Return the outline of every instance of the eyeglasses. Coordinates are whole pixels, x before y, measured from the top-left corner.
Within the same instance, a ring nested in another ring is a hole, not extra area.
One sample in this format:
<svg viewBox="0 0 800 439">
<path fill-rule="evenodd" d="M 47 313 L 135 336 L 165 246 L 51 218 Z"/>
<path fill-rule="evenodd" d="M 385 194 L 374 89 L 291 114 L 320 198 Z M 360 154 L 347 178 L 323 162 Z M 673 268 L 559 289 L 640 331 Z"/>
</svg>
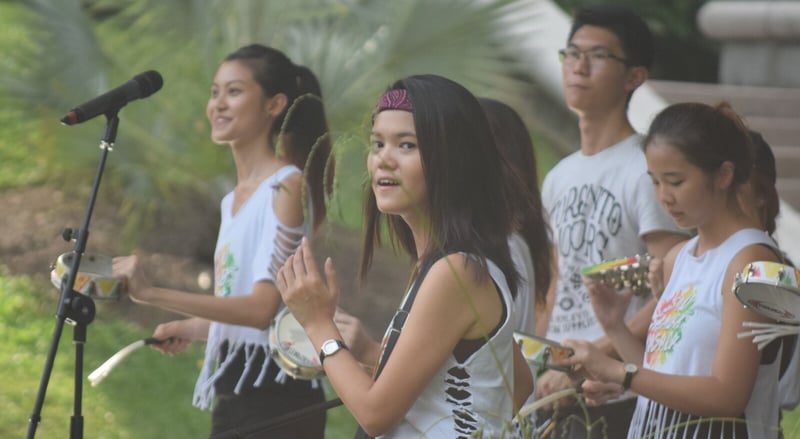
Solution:
<svg viewBox="0 0 800 439">
<path fill-rule="evenodd" d="M 602 48 L 595 48 L 582 51 L 573 47 L 558 50 L 560 61 L 564 64 L 570 66 L 574 65 L 580 61 L 581 55 L 585 56 L 587 61 L 591 67 L 599 67 L 606 64 L 609 59 L 618 61 L 627 65 L 628 61 L 627 59 L 614 55 L 608 49 Z"/>
</svg>

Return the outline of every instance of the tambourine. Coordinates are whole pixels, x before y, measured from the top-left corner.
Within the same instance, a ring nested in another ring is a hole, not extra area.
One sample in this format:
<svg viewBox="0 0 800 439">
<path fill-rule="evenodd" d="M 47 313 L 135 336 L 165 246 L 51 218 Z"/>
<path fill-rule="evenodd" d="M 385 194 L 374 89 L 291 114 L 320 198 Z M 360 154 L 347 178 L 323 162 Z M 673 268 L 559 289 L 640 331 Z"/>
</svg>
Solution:
<svg viewBox="0 0 800 439">
<path fill-rule="evenodd" d="M 650 291 L 648 276 L 649 265 L 652 258 L 649 254 L 644 254 L 602 262 L 598 264 L 587 266 L 582 269 L 582 275 L 587 276 L 597 282 L 614 286 L 618 291 L 628 287 L 635 295 L 643 295 Z"/>
<path fill-rule="evenodd" d="M 275 317 L 270 333 L 270 354 L 272 358 L 281 369 L 293 378 L 303 380 L 312 380 L 324 376 L 324 371 L 314 347 L 303 328 L 287 308 L 283 308 Z"/>
<path fill-rule="evenodd" d="M 797 269 L 788 265 L 769 261 L 757 261 L 746 265 L 741 273 L 735 275 L 733 291 L 738 300 L 755 312 L 783 323 L 800 324 L 800 288 L 798 284 L 800 273 Z"/>
<path fill-rule="evenodd" d="M 107 256 L 88 254 L 81 256 L 80 265 L 74 284 L 74 290 L 84 295 L 100 300 L 118 300 L 122 291 L 120 278 L 114 277 L 112 271 L 112 258 Z M 51 281 L 56 288 L 60 289 L 62 281 L 70 271 L 74 261 L 74 253 L 66 253 L 59 256 L 53 264 L 51 274 Z"/>
<path fill-rule="evenodd" d="M 551 364 L 552 360 L 560 361 L 570 357 L 573 353 L 571 348 L 565 347 L 554 341 L 533 335 L 515 331 L 513 334 L 513 338 L 518 345 L 524 357 L 528 363 L 536 368 L 537 374 L 541 374 L 546 369 L 551 369 L 566 372 L 571 372 L 571 367 Z"/>
</svg>

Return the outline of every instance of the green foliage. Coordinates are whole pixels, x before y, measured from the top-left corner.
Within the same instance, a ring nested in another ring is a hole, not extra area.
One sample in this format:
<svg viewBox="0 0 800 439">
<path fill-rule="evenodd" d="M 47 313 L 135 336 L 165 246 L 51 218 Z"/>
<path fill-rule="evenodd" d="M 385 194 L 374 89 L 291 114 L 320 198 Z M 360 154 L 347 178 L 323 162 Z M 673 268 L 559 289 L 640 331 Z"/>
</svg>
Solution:
<svg viewBox="0 0 800 439">
<path fill-rule="evenodd" d="M 362 185 L 365 179 L 364 154 L 370 113 L 381 91 L 394 80 L 415 73 L 439 73 L 463 83 L 477 94 L 521 95 L 528 83 L 515 74 L 515 61 L 503 51 L 499 32 L 515 17 L 514 8 L 522 0 L 460 0 L 384 2 L 374 1 L 310 0 L 287 2 L 192 0 L 165 2 L 157 0 L 100 0 L 59 4 L 44 0 L 26 0 L 5 6 L 15 14 L 14 31 L 25 43 L 18 62 L 0 66 L 0 89 L 19 105 L 37 139 L 21 136 L 7 143 L 24 145 L 19 149 L 35 149 L 42 160 L 23 164 L 33 176 L 16 180 L 23 184 L 40 179 L 43 174 L 63 185 L 85 184 L 98 162 L 98 150 L 92 144 L 104 133 L 103 117 L 67 129 L 56 123 L 66 110 L 129 79 L 134 73 L 155 68 L 164 76 L 164 88 L 144 102 L 135 102 L 122 109 L 117 144 L 109 158 L 104 181 L 124 202 L 120 209 L 128 220 L 126 236 L 147 231 L 147 219 L 189 191 L 205 194 L 214 202 L 231 187 L 231 162 L 227 148 L 212 145 L 204 112 L 210 81 L 221 58 L 245 43 L 259 42 L 279 48 L 317 73 L 322 85 L 338 162 L 336 192 L 332 200 L 331 221 L 356 226 L 360 221 Z M 0 168 L 0 185 L 8 172 Z"/>
<path fill-rule="evenodd" d="M 795 439 L 800 438 L 800 408 L 795 409 L 795 410 L 787 412 L 783 412 L 783 418 L 781 423 L 784 433 L 784 437 L 787 439 Z"/>
<path fill-rule="evenodd" d="M 3 92 L 0 96 L 0 154 L 0 189 L 20 185 L 34 184 L 43 181 L 44 174 L 40 156 L 35 153 L 35 148 L 42 140 L 35 132 L 36 124 L 15 106 L 20 102 Z M 0 70 L 10 73 L 14 77 L 20 77 L 26 73 L 23 54 L 31 49 L 32 41 L 21 20 L 24 13 L 18 5 L 6 3 L 0 3 L 0 16 L 3 24 L 0 28 L 0 53 L 5 54 L 0 60 Z M 2 82 L 7 82 L 9 87 L 17 84 L 7 79 Z"/>
<path fill-rule="evenodd" d="M 26 121 L 20 113 L 7 109 L 0 98 L 0 126 L 4 127 L 0 134 L 0 190 L 17 186 L 35 184 L 44 181 L 45 175 L 41 157 L 32 152 L 32 145 L 37 144 L 36 137 L 33 132 L 34 124 Z"/>
</svg>

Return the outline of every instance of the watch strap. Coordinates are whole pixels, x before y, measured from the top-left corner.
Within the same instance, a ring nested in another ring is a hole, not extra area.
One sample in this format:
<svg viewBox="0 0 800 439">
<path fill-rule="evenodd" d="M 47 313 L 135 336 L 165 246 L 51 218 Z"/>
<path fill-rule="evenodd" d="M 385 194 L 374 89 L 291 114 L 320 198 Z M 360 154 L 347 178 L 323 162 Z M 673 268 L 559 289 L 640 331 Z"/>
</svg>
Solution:
<svg viewBox="0 0 800 439">
<path fill-rule="evenodd" d="M 638 372 L 638 366 L 631 364 L 625 364 L 625 376 L 622 385 L 622 390 L 627 391 L 631 386 L 634 375 Z"/>
<path fill-rule="evenodd" d="M 324 363 L 325 358 L 334 354 L 342 349 L 349 350 L 347 346 L 343 341 L 336 339 L 331 339 L 324 342 L 319 354 L 320 366 Z M 325 354 L 325 345 L 330 343 L 335 343 L 338 348 L 330 354 Z"/>
</svg>

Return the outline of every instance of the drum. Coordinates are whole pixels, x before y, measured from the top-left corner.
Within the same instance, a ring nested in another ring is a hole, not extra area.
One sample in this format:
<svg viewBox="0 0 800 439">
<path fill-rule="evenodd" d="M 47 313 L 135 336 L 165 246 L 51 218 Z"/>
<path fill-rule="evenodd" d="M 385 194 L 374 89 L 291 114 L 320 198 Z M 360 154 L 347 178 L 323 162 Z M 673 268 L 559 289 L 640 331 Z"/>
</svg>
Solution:
<svg viewBox="0 0 800 439">
<path fill-rule="evenodd" d="M 317 353 L 303 328 L 287 308 L 283 308 L 275 317 L 270 334 L 270 353 L 272 358 L 281 369 L 293 378 L 303 380 L 311 380 L 325 375 Z"/>
<path fill-rule="evenodd" d="M 617 290 L 629 289 L 636 295 L 644 295 L 650 291 L 648 276 L 649 265 L 652 258 L 649 254 L 644 254 L 607 261 L 594 265 L 587 266 L 582 269 L 582 275 L 587 276 L 596 282 L 613 285 Z"/>
<path fill-rule="evenodd" d="M 81 256 L 80 265 L 74 284 L 74 290 L 84 295 L 100 300 L 118 300 L 121 293 L 120 278 L 114 277 L 112 271 L 112 258 L 107 256 L 88 254 Z M 72 267 L 74 260 L 74 256 L 71 252 L 60 255 L 52 266 L 51 281 L 56 288 L 60 289 L 62 280 L 67 276 Z"/>
<path fill-rule="evenodd" d="M 741 273 L 735 275 L 733 291 L 738 300 L 755 312 L 783 323 L 800 324 L 800 288 L 798 284 L 800 273 L 797 269 L 788 265 L 769 261 L 757 261 L 746 265 Z"/>
</svg>

